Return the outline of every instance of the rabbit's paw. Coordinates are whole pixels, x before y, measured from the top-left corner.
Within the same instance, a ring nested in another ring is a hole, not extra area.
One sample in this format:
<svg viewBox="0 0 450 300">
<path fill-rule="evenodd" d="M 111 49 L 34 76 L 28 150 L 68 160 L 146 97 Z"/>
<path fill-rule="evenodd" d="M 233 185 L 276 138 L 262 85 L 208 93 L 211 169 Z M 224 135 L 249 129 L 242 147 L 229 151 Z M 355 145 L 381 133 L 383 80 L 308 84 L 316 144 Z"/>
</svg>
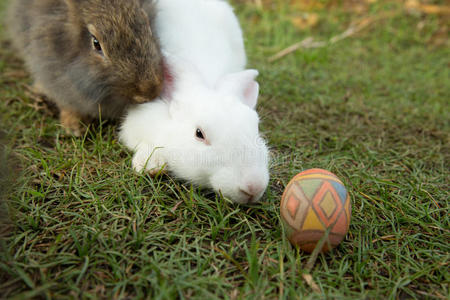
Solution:
<svg viewBox="0 0 450 300">
<path fill-rule="evenodd" d="M 157 148 L 152 151 L 138 150 L 134 155 L 132 161 L 132 165 L 134 170 L 138 172 L 146 172 L 153 176 L 157 175 L 161 170 L 164 172 L 165 163 L 163 157 L 159 152 Z"/>
<path fill-rule="evenodd" d="M 64 128 L 67 134 L 71 134 L 77 137 L 80 137 L 84 132 L 84 130 L 80 122 L 81 120 L 81 116 L 77 113 L 71 110 L 65 109 L 61 109 L 60 114 L 60 120 L 61 124 Z"/>
</svg>

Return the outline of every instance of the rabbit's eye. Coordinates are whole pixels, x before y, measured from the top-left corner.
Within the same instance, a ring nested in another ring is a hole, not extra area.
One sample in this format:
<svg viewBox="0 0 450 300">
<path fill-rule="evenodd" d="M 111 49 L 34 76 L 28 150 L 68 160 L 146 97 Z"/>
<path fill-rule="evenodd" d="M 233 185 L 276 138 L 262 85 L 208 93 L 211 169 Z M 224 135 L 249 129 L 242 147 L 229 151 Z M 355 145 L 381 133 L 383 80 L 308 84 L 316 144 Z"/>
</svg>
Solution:
<svg viewBox="0 0 450 300">
<path fill-rule="evenodd" d="M 102 54 L 102 48 L 99 41 L 98 41 L 96 37 L 92 35 L 92 40 L 94 49 L 98 52 Z"/>
<path fill-rule="evenodd" d="M 203 133 L 201 129 L 197 128 L 196 131 L 196 137 L 201 140 L 204 140 L 205 138 Z"/>
</svg>

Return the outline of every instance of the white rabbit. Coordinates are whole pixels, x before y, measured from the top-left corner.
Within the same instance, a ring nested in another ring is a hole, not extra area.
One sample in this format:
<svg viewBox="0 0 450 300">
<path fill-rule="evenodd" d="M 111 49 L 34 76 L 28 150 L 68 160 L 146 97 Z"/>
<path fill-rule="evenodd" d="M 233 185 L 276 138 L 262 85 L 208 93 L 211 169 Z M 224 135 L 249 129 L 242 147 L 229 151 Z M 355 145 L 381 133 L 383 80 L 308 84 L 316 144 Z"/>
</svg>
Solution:
<svg viewBox="0 0 450 300">
<path fill-rule="evenodd" d="M 145 170 L 153 174 L 164 168 L 177 177 L 195 184 L 211 188 L 238 203 L 255 202 L 261 198 L 267 186 L 269 178 L 268 165 L 268 150 L 258 131 L 259 118 L 255 110 L 259 88 L 255 78 L 259 73 L 255 70 L 244 70 L 246 59 L 241 29 L 231 7 L 227 2 L 218 0 L 157 0 L 156 33 L 159 37 L 168 72 L 165 82 L 165 90 L 159 99 L 148 103 L 136 105 L 130 108 L 122 125 L 120 133 L 120 141 L 135 152 L 132 162 L 134 168 L 138 171 Z"/>
</svg>

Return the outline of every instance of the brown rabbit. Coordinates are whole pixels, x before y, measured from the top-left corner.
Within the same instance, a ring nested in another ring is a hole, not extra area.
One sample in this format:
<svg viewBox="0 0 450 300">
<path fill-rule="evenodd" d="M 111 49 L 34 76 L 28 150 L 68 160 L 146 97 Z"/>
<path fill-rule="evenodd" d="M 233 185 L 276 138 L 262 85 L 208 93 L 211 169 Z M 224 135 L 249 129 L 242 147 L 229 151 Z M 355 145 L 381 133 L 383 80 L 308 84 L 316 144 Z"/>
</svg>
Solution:
<svg viewBox="0 0 450 300">
<path fill-rule="evenodd" d="M 157 37 L 152 32 L 155 9 L 151 0 L 13 0 L 8 14 L 9 18 L 8 26 L 13 44 L 24 60 L 34 79 L 35 88 L 55 102 L 60 110 L 60 120 L 65 129 L 76 135 L 81 135 L 80 119 L 94 117 L 115 118 L 121 116 L 127 104 L 149 101 L 159 95 L 163 82 L 163 72 L 162 57 Z"/>
</svg>

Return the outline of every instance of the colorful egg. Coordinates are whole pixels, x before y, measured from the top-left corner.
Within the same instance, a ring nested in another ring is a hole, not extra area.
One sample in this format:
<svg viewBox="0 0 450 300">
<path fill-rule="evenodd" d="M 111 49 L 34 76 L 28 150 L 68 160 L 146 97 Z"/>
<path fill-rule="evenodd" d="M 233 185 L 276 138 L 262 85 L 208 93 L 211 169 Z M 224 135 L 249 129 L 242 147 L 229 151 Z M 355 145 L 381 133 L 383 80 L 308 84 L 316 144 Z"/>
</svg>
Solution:
<svg viewBox="0 0 450 300">
<path fill-rule="evenodd" d="M 325 252 L 329 250 L 328 245 L 335 247 L 343 240 L 348 231 L 351 217 L 351 200 L 344 185 L 338 177 L 331 172 L 321 169 L 309 169 L 298 174 L 289 182 L 282 196 L 280 208 L 281 212 L 281 217 L 284 224 L 286 234 L 291 243 L 299 247 L 304 251 L 311 253 L 315 248 L 317 243 L 324 235 L 327 228 L 331 227 L 328 238 L 321 251 Z"/>
</svg>

